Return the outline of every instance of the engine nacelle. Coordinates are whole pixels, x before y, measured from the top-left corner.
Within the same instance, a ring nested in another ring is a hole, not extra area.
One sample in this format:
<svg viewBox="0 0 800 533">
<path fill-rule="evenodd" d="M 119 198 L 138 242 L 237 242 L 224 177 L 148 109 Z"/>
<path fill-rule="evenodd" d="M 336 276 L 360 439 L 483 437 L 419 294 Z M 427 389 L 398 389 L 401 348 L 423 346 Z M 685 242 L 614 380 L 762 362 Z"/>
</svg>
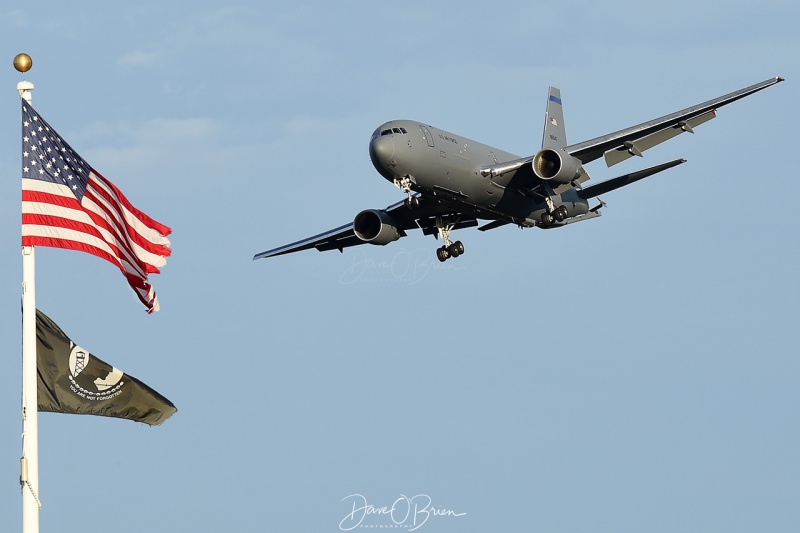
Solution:
<svg viewBox="0 0 800 533">
<path fill-rule="evenodd" d="M 542 150 L 535 155 L 532 162 L 532 167 L 535 175 L 541 179 L 551 181 L 561 184 L 570 183 L 578 177 L 581 166 L 581 161 L 571 156 L 563 150 L 556 150 L 547 148 Z"/>
<path fill-rule="evenodd" d="M 376 245 L 385 245 L 400 238 L 402 232 L 397 228 L 397 224 L 385 211 L 379 210 L 365 210 L 356 215 L 353 223 L 355 235 L 360 239 L 365 242 Z"/>
</svg>

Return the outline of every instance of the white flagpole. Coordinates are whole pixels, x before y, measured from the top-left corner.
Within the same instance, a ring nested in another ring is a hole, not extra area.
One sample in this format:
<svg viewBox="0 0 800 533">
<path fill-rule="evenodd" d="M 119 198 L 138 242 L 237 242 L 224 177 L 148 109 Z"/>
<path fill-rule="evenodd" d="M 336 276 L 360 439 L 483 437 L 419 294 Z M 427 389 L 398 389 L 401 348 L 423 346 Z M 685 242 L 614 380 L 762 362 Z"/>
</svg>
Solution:
<svg viewBox="0 0 800 533">
<path fill-rule="evenodd" d="M 23 508 L 22 529 L 23 533 L 39 533 L 39 510 L 41 506 L 38 495 L 38 418 L 37 395 L 38 391 L 37 374 L 37 354 L 35 284 L 35 255 L 33 246 L 22 246 L 23 263 L 22 302 L 23 323 L 22 328 L 22 369 L 23 379 L 22 390 L 23 442 L 23 455 L 21 461 L 21 473 L 20 478 Z M 23 80 L 17 86 L 20 96 L 30 104 L 33 84 Z"/>
</svg>

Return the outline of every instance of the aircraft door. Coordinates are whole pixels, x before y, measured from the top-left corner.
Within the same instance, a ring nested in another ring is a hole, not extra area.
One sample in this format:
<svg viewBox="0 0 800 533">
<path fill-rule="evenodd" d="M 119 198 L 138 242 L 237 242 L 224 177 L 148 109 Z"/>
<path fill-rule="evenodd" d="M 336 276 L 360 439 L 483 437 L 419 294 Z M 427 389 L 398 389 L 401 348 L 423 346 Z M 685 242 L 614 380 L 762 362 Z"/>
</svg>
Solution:
<svg viewBox="0 0 800 533">
<path fill-rule="evenodd" d="M 422 125 L 419 126 L 422 132 L 423 136 L 427 143 L 429 147 L 434 147 L 434 142 L 433 137 L 430 131 L 426 126 Z"/>
</svg>

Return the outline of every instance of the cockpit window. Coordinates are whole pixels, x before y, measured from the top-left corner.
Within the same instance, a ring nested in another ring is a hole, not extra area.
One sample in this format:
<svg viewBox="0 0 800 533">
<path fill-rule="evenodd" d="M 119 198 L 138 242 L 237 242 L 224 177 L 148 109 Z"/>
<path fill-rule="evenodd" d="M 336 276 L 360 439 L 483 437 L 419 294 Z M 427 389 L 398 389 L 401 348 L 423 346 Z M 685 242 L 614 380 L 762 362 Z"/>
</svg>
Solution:
<svg viewBox="0 0 800 533">
<path fill-rule="evenodd" d="M 388 128 L 380 131 L 380 136 L 382 136 L 394 134 L 406 134 L 408 133 L 406 129 L 401 127 L 400 128 L 396 127 L 392 127 L 394 128 Z"/>
</svg>

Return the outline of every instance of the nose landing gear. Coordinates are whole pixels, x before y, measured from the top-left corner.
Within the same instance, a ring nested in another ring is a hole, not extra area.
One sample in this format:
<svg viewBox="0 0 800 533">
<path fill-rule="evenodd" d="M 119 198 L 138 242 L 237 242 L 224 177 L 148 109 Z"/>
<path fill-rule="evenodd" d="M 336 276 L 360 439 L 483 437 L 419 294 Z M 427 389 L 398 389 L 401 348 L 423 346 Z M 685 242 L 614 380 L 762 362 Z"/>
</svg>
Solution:
<svg viewBox="0 0 800 533">
<path fill-rule="evenodd" d="M 404 203 L 407 208 L 412 209 L 419 206 L 420 201 L 419 196 L 415 196 L 411 188 L 413 182 L 411 176 L 407 175 L 401 178 L 397 178 L 392 182 L 407 195 L 407 197 Z"/>
</svg>

